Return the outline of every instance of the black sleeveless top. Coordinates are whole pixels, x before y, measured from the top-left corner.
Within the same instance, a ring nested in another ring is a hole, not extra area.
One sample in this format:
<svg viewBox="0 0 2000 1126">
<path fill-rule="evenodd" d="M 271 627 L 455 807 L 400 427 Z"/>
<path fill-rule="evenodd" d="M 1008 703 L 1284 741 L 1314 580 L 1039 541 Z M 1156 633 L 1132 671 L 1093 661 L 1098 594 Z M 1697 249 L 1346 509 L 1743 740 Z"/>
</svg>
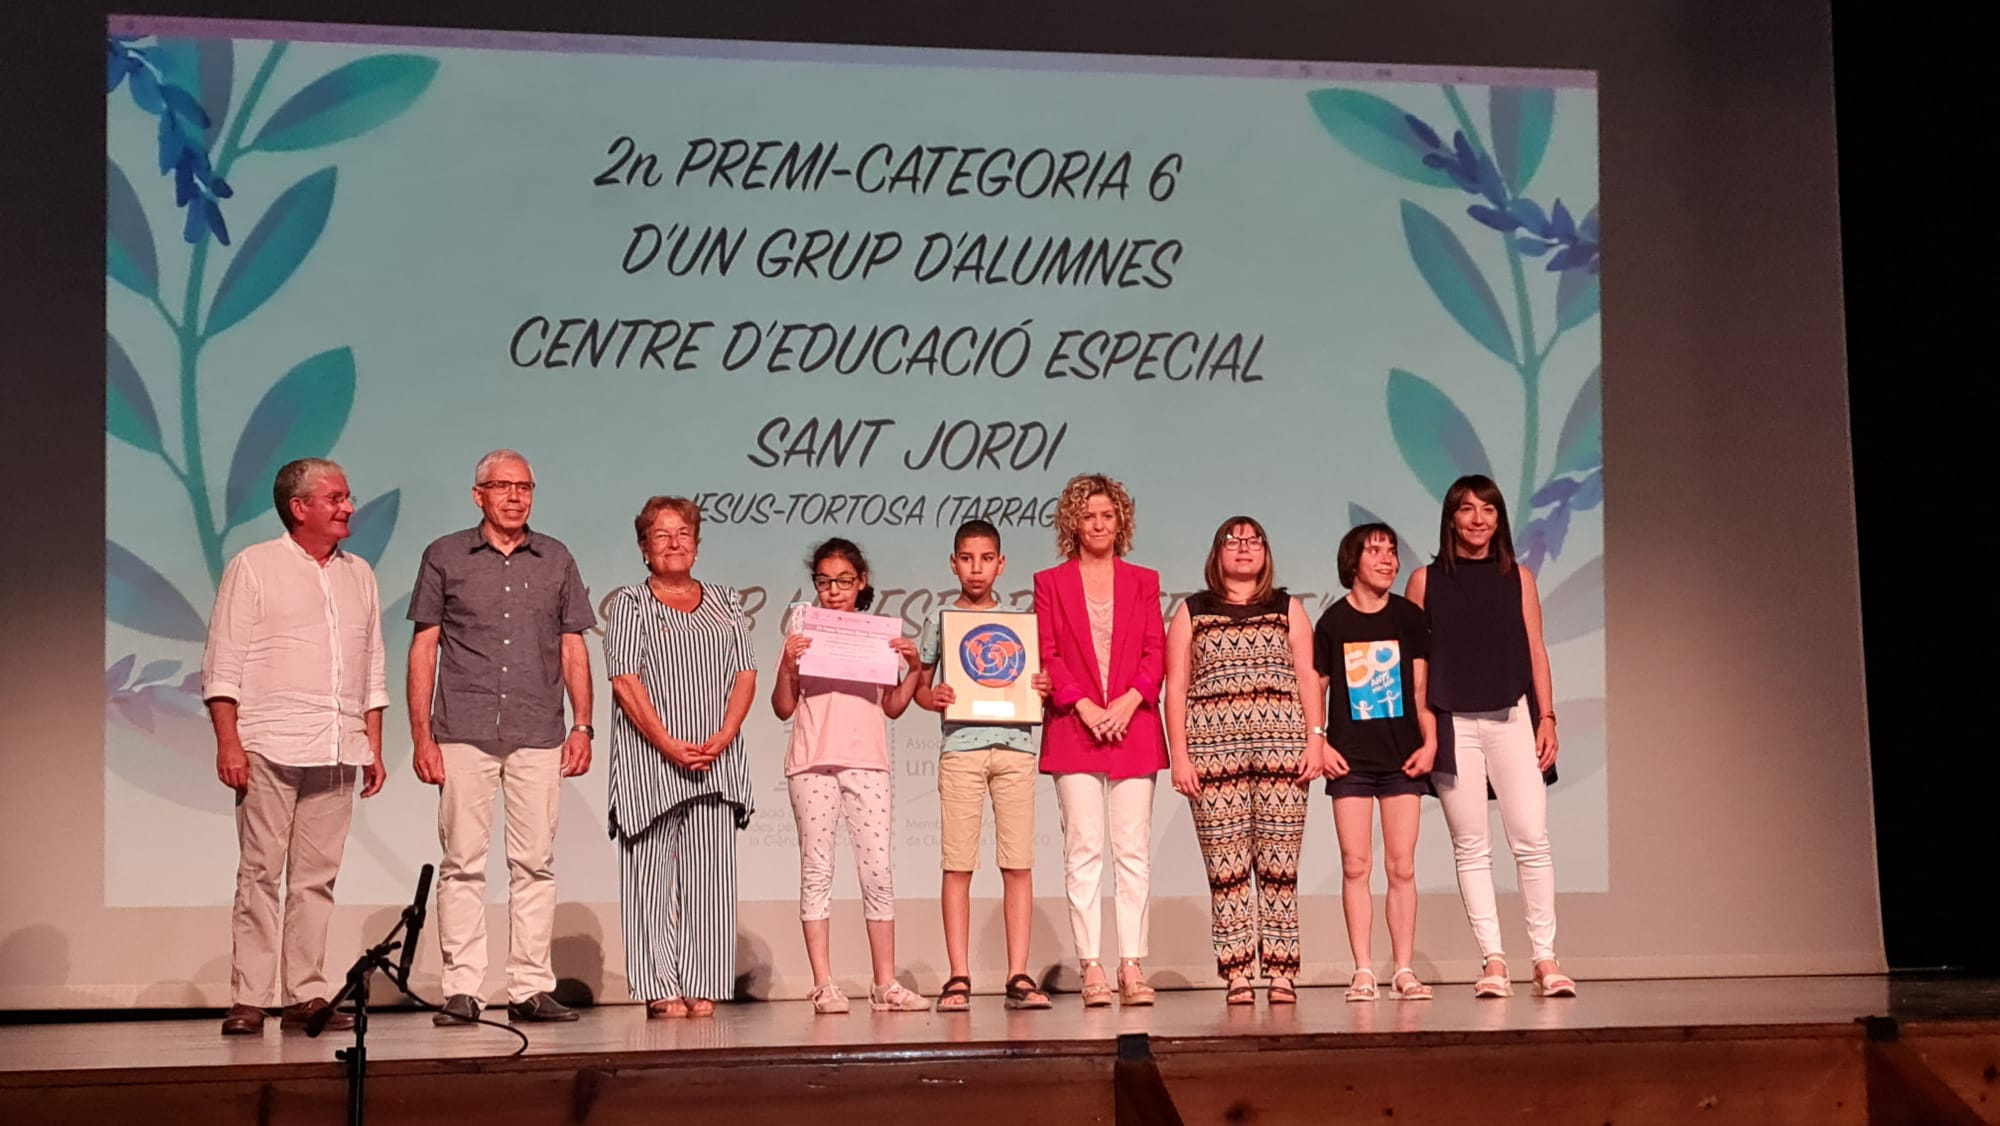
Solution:
<svg viewBox="0 0 2000 1126">
<path fill-rule="evenodd" d="M 1496 558 L 1437 561 L 1428 567 L 1425 608 L 1431 627 L 1428 703 L 1439 712 L 1501 711 L 1528 695 L 1533 709 L 1532 673 L 1526 629 L 1521 610 L 1522 594 L 1519 566 L 1502 570 Z"/>
</svg>

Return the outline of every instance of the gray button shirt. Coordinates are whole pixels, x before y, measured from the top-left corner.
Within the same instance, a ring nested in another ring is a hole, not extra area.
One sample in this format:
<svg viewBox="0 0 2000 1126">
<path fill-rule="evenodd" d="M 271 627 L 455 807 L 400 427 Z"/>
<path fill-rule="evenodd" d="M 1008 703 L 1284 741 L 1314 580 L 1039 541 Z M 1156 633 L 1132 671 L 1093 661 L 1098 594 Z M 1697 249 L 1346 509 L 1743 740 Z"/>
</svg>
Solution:
<svg viewBox="0 0 2000 1126">
<path fill-rule="evenodd" d="M 571 553 L 559 540 L 529 530 L 522 545 L 510 555 L 501 555 L 476 528 L 438 538 L 424 550 L 408 614 L 412 623 L 441 626 L 438 669 L 431 732 L 438 742 L 468 743 L 490 751 L 559 746 L 566 736 L 561 663 L 561 635 L 585 631 L 596 624 L 588 594 Z"/>
</svg>

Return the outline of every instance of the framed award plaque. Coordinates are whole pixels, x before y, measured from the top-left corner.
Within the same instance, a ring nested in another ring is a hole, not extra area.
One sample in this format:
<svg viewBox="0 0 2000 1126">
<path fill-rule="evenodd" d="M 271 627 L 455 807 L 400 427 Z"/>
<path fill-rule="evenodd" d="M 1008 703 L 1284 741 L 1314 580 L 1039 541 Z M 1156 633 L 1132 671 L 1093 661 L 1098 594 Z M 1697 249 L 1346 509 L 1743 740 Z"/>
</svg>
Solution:
<svg viewBox="0 0 2000 1126">
<path fill-rule="evenodd" d="M 946 708 L 943 718 L 949 722 L 998 725 L 1035 725 L 1042 721 L 1042 698 L 1033 686 L 1033 678 L 1040 668 L 1035 615 L 1028 613 L 948 609 L 942 611 L 938 675 L 941 682 L 954 688 L 954 702 Z"/>
</svg>

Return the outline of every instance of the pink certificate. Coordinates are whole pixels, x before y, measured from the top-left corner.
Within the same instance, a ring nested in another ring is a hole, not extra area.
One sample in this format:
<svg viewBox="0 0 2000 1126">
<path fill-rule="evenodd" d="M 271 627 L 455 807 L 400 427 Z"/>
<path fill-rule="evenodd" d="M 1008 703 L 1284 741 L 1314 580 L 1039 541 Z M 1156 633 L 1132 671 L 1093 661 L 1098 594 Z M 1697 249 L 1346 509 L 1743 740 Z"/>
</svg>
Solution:
<svg viewBox="0 0 2000 1126">
<path fill-rule="evenodd" d="M 804 633 L 813 640 L 799 660 L 800 674 L 891 686 L 901 680 L 903 659 L 889 645 L 903 633 L 900 620 L 880 615 L 834 611 L 812 606 L 799 607 L 792 620 L 790 632 Z"/>
</svg>

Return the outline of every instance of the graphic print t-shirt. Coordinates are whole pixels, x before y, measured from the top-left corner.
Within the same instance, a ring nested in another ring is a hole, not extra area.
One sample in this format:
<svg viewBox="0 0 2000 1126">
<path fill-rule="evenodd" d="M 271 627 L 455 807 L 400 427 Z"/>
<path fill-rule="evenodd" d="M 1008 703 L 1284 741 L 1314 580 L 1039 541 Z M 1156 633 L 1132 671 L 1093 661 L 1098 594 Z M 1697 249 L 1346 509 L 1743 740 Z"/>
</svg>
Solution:
<svg viewBox="0 0 2000 1126">
<path fill-rule="evenodd" d="M 1398 771 L 1423 742 L 1410 693 L 1414 686 L 1413 661 L 1428 659 L 1429 635 L 1423 612 L 1403 597 L 1391 593 L 1383 610 L 1364 614 L 1342 597 L 1319 618 L 1314 635 L 1315 670 L 1329 678 L 1327 709 L 1328 743 L 1357 771 L 1384 773 Z"/>
</svg>

